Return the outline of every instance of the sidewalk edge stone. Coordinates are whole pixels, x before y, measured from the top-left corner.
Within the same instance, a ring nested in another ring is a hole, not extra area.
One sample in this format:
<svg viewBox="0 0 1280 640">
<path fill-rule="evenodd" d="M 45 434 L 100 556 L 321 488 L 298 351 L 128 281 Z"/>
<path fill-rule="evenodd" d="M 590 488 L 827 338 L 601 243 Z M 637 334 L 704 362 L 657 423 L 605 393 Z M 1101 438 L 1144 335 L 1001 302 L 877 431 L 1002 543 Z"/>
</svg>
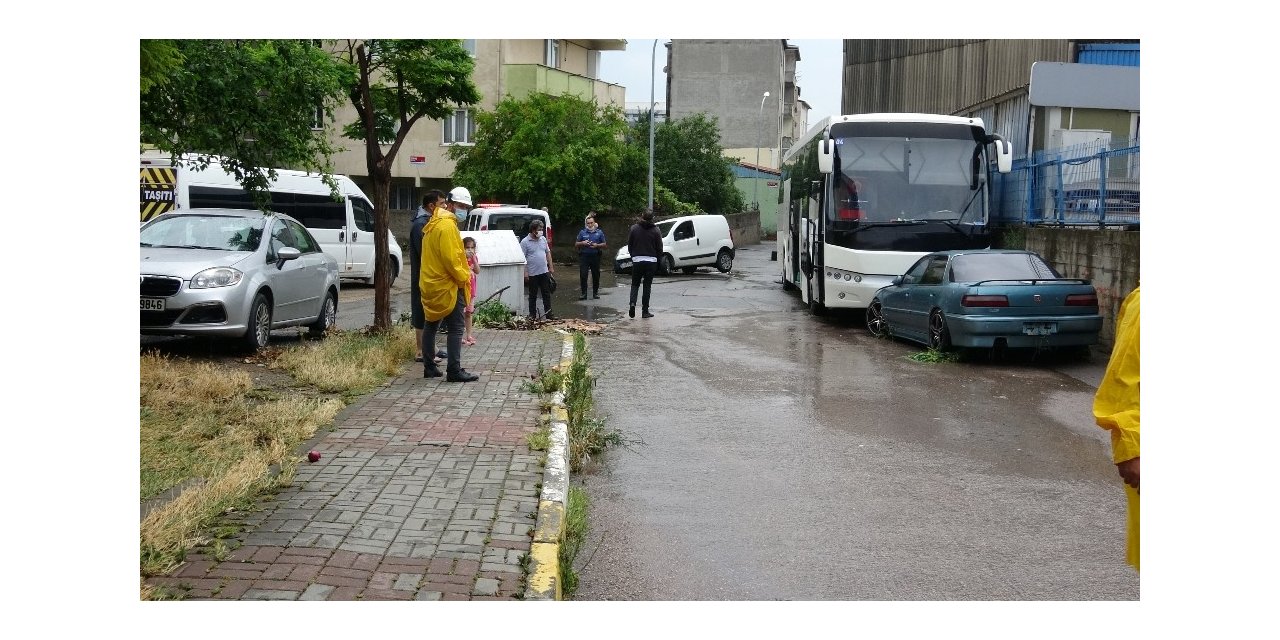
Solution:
<svg viewBox="0 0 1280 640">
<path fill-rule="evenodd" d="M 531 563 L 525 596 L 525 600 L 561 600 L 563 596 L 559 562 L 559 552 L 563 537 L 569 477 L 567 412 L 564 403 L 564 386 L 553 396 L 551 413 L 552 417 L 550 439 L 531 552 Z M 566 335 L 560 363 L 561 371 L 567 372 L 572 362 L 573 354 L 573 335 Z"/>
</svg>

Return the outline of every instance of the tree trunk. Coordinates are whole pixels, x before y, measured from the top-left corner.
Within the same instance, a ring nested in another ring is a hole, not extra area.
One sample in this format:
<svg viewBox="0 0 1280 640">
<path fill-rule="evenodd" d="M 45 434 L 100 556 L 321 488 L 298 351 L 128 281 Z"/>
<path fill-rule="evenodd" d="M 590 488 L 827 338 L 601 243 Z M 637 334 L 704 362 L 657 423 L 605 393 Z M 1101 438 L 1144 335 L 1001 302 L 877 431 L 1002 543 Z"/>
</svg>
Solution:
<svg viewBox="0 0 1280 640">
<path fill-rule="evenodd" d="M 374 232 L 375 248 L 375 286 L 374 329 L 378 331 L 385 331 L 391 327 L 390 308 L 390 267 L 388 246 L 389 224 L 388 218 L 390 175 L 389 165 L 384 162 L 373 171 L 370 176 L 373 186 L 372 196 L 375 214 L 375 228 Z"/>
</svg>

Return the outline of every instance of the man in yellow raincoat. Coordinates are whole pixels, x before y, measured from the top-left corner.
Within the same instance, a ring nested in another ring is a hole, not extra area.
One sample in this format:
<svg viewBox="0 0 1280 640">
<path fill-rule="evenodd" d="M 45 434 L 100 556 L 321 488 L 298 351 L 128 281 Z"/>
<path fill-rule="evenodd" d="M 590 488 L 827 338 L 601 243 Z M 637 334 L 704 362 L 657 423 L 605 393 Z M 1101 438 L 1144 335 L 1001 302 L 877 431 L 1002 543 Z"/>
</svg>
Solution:
<svg viewBox="0 0 1280 640">
<path fill-rule="evenodd" d="M 474 206 L 469 191 L 463 187 L 455 187 L 448 195 L 444 208 L 437 208 L 424 228 L 420 257 L 419 289 L 425 321 L 422 349 L 424 356 L 424 378 L 440 377 L 441 373 L 430 355 L 436 353 L 435 338 L 437 330 L 443 321 L 448 331 L 446 345 L 447 357 L 446 380 L 450 382 L 466 382 L 478 380 L 479 376 L 468 372 L 461 367 L 460 358 L 464 328 L 464 310 L 470 303 L 470 282 L 471 270 L 467 261 L 460 235 L 458 217 L 465 219 L 468 207 Z"/>
<path fill-rule="evenodd" d="M 1134 289 L 1123 301 L 1117 321 L 1115 345 L 1103 379 L 1096 393 L 1093 410 L 1097 425 L 1111 431 L 1113 459 L 1124 482 L 1128 501 L 1128 520 L 1127 561 L 1139 570 L 1139 523 L 1140 519 L 1139 482 L 1140 364 L 1139 349 L 1140 339 L 1139 288 Z"/>
</svg>

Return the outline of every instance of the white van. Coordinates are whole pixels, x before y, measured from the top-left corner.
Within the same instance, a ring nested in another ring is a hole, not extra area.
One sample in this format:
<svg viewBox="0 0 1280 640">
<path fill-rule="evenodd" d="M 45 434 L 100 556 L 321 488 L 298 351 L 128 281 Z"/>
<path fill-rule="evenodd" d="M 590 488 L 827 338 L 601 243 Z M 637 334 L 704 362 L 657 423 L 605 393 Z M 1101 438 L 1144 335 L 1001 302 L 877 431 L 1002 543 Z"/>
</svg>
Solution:
<svg viewBox="0 0 1280 640">
<path fill-rule="evenodd" d="M 723 274 L 731 271 L 736 250 L 732 232 L 724 215 L 715 214 L 701 214 L 673 218 L 655 223 L 663 238 L 663 255 L 659 258 L 658 273 L 666 276 L 678 268 L 687 274 L 693 273 L 699 266 L 713 266 Z M 624 245 L 618 250 L 614 265 L 615 272 L 629 271 L 631 267 L 631 258 L 624 239 Z"/>
<path fill-rule="evenodd" d="M 536 218 L 543 221 L 546 236 L 549 246 L 553 239 L 553 232 L 548 212 L 523 205 L 503 204 L 481 204 L 471 209 L 464 230 L 476 231 L 511 230 L 519 240 L 527 236 L 530 222 Z"/>
<path fill-rule="evenodd" d="M 319 175 L 300 171 L 276 169 L 277 178 L 271 186 L 273 211 L 286 214 L 301 222 L 320 244 L 323 251 L 338 261 L 340 278 L 361 280 L 367 284 L 374 282 L 374 210 L 369 199 L 348 176 L 333 175 L 344 201 L 334 201 L 329 188 Z M 167 153 L 147 151 L 140 155 L 141 218 L 143 222 L 169 210 L 214 208 L 255 209 L 252 200 L 236 179 L 215 161 L 202 171 L 190 166 L 174 167 Z M 393 234 L 388 229 L 388 245 L 390 261 L 390 281 L 394 282 L 403 265 L 403 254 Z"/>
</svg>

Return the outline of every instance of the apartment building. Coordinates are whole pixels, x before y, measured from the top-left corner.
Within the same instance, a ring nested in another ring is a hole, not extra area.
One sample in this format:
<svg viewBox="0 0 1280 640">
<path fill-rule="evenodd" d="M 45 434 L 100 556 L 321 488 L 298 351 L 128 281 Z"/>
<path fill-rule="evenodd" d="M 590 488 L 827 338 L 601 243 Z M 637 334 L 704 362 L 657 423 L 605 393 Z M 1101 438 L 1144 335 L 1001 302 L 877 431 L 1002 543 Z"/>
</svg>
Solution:
<svg viewBox="0 0 1280 640">
<path fill-rule="evenodd" d="M 474 144 L 475 114 L 478 110 L 492 111 L 505 96 L 520 98 L 535 92 L 557 95 L 570 94 L 623 108 L 626 88 L 598 80 L 601 51 L 624 51 L 626 40 L 522 39 L 470 39 L 462 42 L 475 59 L 473 81 L 482 97 L 478 104 L 456 110 L 452 116 L 444 120 L 421 120 L 415 124 L 394 160 L 390 196 L 390 211 L 415 210 L 424 191 L 434 188 L 448 191 L 455 164 L 447 155 L 453 146 Z M 347 139 L 334 132 L 333 141 L 344 150 L 334 155 L 335 172 L 350 176 L 362 188 L 369 189 L 364 142 Z M 347 123 L 356 120 L 355 110 L 348 102 L 334 112 L 337 123 Z M 474 194 L 482 200 L 485 194 Z"/>
</svg>

